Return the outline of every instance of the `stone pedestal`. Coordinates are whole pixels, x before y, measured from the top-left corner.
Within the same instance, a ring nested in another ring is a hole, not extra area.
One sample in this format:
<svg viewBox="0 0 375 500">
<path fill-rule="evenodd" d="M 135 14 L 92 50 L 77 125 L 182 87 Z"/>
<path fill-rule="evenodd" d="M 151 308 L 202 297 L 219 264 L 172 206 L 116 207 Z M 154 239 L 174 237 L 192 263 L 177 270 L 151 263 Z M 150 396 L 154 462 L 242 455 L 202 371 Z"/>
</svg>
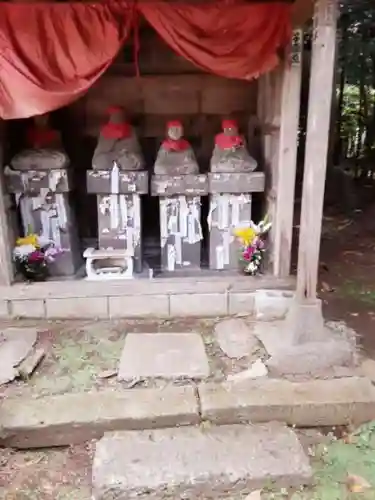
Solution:
<svg viewBox="0 0 375 500">
<path fill-rule="evenodd" d="M 141 195 L 148 193 L 148 173 L 144 171 L 121 171 L 116 165 L 110 170 L 92 170 L 87 172 L 87 192 L 97 194 L 98 222 L 98 242 L 100 250 L 123 250 L 133 255 L 135 272 L 142 272 L 141 222 Z"/>
<path fill-rule="evenodd" d="M 186 175 L 156 175 L 152 176 L 151 195 L 160 197 L 160 230 L 161 264 L 162 271 L 174 272 L 180 270 L 190 271 L 201 267 L 201 241 L 203 237 L 200 219 L 201 210 L 200 208 L 201 196 L 206 195 L 208 186 L 207 181 L 207 176 L 202 174 L 190 174 Z"/>
<path fill-rule="evenodd" d="M 209 238 L 209 264 L 211 269 L 220 270 L 227 269 L 238 270 L 239 252 L 239 247 L 238 243 L 235 239 L 233 232 L 236 227 L 249 225 L 252 218 L 251 210 L 252 202 L 252 192 L 260 192 L 264 191 L 264 185 L 265 181 L 264 174 L 260 172 L 236 173 L 220 173 L 212 172 L 208 174 L 208 187 L 210 198 L 210 205 L 208 218 Z"/>
<path fill-rule="evenodd" d="M 7 167 L 4 172 L 8 191 L 16 196 L 16 201 L 20 208 L 23 230 L 24 234 L 35 233 L 47 240 L 51 240 L 57 247 L 62 249 L 63 253 L 49 266 L 51 276 L 67 276 L 74 275 L 82 263 L 74 215 L 71 209 L 69 201 L 69 192 L 72 188 L 68 173 L 69 160 L 64 152 L 49 150 L 29 150 L 16 155 L 11 162 L 11 167 Z"/>
</svg>

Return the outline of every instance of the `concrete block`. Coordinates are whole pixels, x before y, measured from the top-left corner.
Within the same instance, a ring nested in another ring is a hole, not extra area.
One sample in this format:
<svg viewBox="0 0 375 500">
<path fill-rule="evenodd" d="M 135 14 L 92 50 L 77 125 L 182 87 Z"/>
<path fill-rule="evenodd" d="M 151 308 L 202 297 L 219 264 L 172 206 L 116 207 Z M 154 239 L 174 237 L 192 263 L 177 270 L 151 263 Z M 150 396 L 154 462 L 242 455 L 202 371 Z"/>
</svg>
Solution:
<svg viewBox="0 0 375 500">
<path fill-rule="evenodd" d="M 205 294 L 195 293 L 193 294 L 186 294 L 170 295 L 170 314 L 172 317 L 177 316 L 221 316 L 227 314 L 227 293 L 219 293 Z"/>
<path fill-rule="evenodd" d="M 68 298 L 57 298 L 59 299 L 50 298 L 46 299 L 46 316 L 49 318 L 60 318 L 64 319 L 75 318 L 79 319 L 83 318 L 87 318 L 91 319 L 96 318 L 108 318 L 108 297 L 70 297 Z"/>
<path fill-rule="evenodd" d="M 147 297 L 140 295 L 135 295 L 117 296 L 109 297 L 109 314 L 110 318 L 152 317 L 165 317 L 169 316 L 169 299 L 168 295 L 161 294 L 159 295 L 147 295 Z"/>
<path fill-rule="evenodd" d="M 122 353 L 118 375 L 119 380 L 130 380 L 136 378 L 155 378 L 159 377 L 171 379 L 186 378 L 192 379 L 209 377 L 210 372 L 209 365 L 202 337 L 195 333 L 135 333 L 126 335 L 124 348 Z"/>
<path fill-rule="evenodd" d="M 0 318 L 8 318 L 10 315 L 10 301 L 6 300 L 0 300 Z"/>
<path fill-rule="evenodd" d="M 179 387 L 167 387 L 163 389 L 133 389 L 118 391 L 107 390 L 89 393 L 69 394 L 26 400 L 24 398 L 4 399 L 1 408 L 1 429 L 0 446 L 12 447 L 22 449 L 67 446 L 101 438 L 106 431 L 147 429 L 180 425 L 196 425 L 199 421 L 198 405 L 193 387 L 189 386 Z"/>
<path fill-rule="evenodd" d="M 254 312 L 255 294 L 250 292 L 238 292 L 240 293 L 229 292 L 229 309 L 228 314 L 241 314 L 252 315 Z"/>
<path fill-rule="evenodd" d="M 12 317 L 29 318 L 45 318 L 45 307 L 44 300 L 36 299 L 27 299 L 25 300 L 15 300 L 11 301 L 11 313 Z"/>
<path fill-rule="evenodd" d="M 255 295 L 254 309 L 255 315 L 257 320 L 270 321 L 284 318 L 289 310 L 293 296 L 291 292 L 284 291 L 258 290 Z"/>
<path fill-rule="evenodd" d="M 312 478 L 312 471 L 308 460 L 295 434 L 287 427 L 276 424 L 264 426 L 249 426 L 241 425 L 213 427 L 207 430 L 199 428 L 183 428 L 109 434 L 97 443 L 93 466 L 93 500 L 127 499 L 136 498 L 140 500 L 152 499 L 157 500 L 185 498 L 192 500 L 218 498 L 227 498 L 230 491 L 230 498 L 256 488 L 261 488 L 270 481 L 280 487 L 297 486 L 309 483 Z"/>
<path fill-rule="evenodd" d="M 236 384 L 202 384 L 198 387 L 202 411 L 202 418 L 217 424 L 239 423 L 246 421 L 257 423 L 272 421 L 278 421 L 301 427 L 328 426 L 337 425 L 359 424 L 373 420 L 375 413 L 375 388 L 368 379 L 356 377 L 350 377 L 341 379 L 325 380 L 317 380 L 302 382 L 290 382 L 285 380 L 267 379 L 246 381 Z"/>
</svg>

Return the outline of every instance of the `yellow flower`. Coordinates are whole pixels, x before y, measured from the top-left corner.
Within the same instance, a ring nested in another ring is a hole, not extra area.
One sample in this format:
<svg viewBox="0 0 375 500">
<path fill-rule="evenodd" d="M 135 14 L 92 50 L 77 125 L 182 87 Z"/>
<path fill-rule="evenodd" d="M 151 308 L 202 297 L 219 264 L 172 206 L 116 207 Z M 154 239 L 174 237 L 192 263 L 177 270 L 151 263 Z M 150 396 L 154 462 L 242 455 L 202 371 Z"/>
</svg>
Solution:
<svg viewBox="0 0 375 500">
<path fill-rule="evenodd" d="M 16 242 L 16 246 L 31 245 L 38 247 L 38 236 L 35 234 L 31 234 L 24 237 L 18 238 Z"/>
<path fill-rule="evenodd" d="M 248 227 L 246 228 L 238 228 L 234 230 L 234 235 L 238 238 L 240 239 L 241 243 L 245 246 L 250 246 L 257 234 L 256 231 L 252 228 Z"/>
</svg>

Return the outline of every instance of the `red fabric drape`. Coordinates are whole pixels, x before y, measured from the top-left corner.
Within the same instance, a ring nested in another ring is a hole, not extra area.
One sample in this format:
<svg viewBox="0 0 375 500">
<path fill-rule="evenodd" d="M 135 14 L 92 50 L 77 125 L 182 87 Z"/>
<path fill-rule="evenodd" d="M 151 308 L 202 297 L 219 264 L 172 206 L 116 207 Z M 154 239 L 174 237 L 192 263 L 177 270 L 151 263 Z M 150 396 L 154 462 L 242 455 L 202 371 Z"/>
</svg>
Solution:
<svg viewBox="0 0 375 500">
<path fill-rule="evenodd" d="M 205 70 L 225 77 L 249 80 L 274 68 L 279 62 L 278 51 L 284 49 L 291 39 L 291 4 L 279 3 L 248 4 L 235 2 L 218 4 L 193 5 L 174 3 L 149 2 L 139 4 L 138 8 L 148 21 L 171 48 L 179 54 Z"/>
<path fill-rule="evenodd" d="M 116 4 L 42 3 L 24 4 L 0 3 L 0 115 L 2 119 L 24 118 L 44 113 L 68 104 L 80 96 L 94 83 L 110 64 L 130 31 L 132 25 L 133 9 L 130 4 L 124 2 Z"/>
</svg>

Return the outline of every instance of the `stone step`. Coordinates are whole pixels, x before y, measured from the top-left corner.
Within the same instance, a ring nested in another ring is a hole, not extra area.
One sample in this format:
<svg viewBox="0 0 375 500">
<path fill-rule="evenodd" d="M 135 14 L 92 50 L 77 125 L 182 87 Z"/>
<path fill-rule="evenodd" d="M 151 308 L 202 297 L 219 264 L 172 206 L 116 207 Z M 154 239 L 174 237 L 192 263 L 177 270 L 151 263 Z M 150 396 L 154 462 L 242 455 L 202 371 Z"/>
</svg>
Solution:
<svg viewBox="0 0 375 500">
<path fill-rule="evenodd" d="M 38 448 L 76 444 L 103 437 L 104 432 L 163 428 L 184 425 L 194 425 L 207 421 L 217 425 L 236 424 L 245 422 L 262 423 L 273 420 L 300 427 L 328 426 L 353 424 L 357 425 L 373 420 L 375 413 L 375 387 L 368 378 L 353 377 L 339 379 L 296 382 L 267 379 L 226 384 L 214 383 L 203 383 L 196 386 L 169 386 L 162 388 L 137 388 L 122 390 L 105 389 L 97 392 L 75 393 L 37 398 L 5 398 L 0 404 L 0 446 L 20 448 Z"/>
<path fill-rule="evenodd" d="M 228 498 L 233 499 L 236 494 L 248 494 L 253 490 L 274 484 L 278 487 L 298 486 L 308 484 L 313 477 L 309 462 L 295 433 L 285 426 L 277 423 L 264 425 L 232 425 L 206 428 L 196 427 L 173 428 L 148 431 L 128 431 L 107 434 L 97 443 L 93 466 L 93 500 L 133 499 L 131 498 L 159 500 L 185 498 L 190 500 Z"/>
</svg>

